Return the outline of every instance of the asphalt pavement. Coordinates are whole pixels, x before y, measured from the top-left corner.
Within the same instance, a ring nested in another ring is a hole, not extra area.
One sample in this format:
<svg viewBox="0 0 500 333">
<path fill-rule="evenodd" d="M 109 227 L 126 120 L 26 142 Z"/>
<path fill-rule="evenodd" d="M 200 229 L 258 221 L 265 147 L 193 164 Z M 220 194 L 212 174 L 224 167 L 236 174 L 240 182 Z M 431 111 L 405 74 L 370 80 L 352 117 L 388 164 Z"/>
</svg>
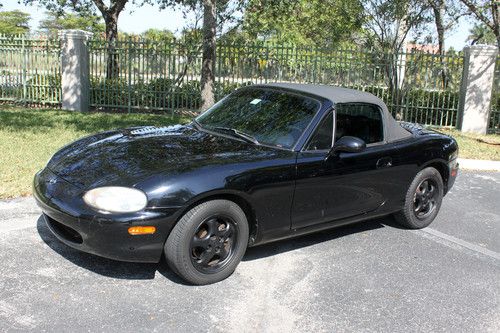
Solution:
<svg viewBox="0 0 500 333">
<path fill-rule="evenodd" d="M 462 171 L 451 192 L 445 197 L 440 214 L 429 228 L 413 231 L 399 228 L 391 217 L 371 221 L 249 249 L 235 273 L 225 281 L 210 286 L 188 286 L 181 281 L 163 264 L 139 264 L 118 262 L 79 252 L 62 244 L 48 231 L 32 198 L 0 201 L 0 331 L 101 332 L 127 332 L 150 331 L 175 332 L 412 332 L 500 332 L 500 173 Z"/>
</svg>

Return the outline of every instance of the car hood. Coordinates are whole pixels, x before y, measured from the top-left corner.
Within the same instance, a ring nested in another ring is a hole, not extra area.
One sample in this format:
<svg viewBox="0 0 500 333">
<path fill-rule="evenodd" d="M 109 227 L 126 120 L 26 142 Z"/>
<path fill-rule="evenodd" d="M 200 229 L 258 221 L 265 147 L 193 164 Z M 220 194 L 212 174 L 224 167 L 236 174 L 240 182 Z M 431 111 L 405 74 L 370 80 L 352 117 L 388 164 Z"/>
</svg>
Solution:
<svg viewBox="0 0 500 333">
<path fill-rule="evenodd" d="M 200 131 L 190 125 L 177 125 L 166 127 L 141 127 L 105 132 L 84 138 L 70 144 L 63 148 L 52 157 L 48 164 L 48 168 L 54 173 L 69 182 L 81 188 L 87 189 L 102 186 L 133 186 L 148 177 L 156 175 L 173 176 L 203 167 L 259 160 L 272 158 L 272 155 L 281 154 L 278 149 L 255 145 L 237 140 Z"/>
</svg>

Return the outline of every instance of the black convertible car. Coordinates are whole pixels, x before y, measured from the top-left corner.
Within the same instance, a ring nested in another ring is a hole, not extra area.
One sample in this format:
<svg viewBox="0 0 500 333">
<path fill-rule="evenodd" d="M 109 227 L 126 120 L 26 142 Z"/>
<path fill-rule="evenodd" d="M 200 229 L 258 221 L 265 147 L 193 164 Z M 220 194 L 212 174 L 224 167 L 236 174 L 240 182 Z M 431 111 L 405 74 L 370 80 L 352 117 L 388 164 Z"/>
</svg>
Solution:
<svg viewBox="0 0 500 333">
<path fill-rule="evenodd" d="M 369 93 L 320 85 L 266 84 L 241 88 L 220 101 L 189 124 L 164 127 L 140 127 L 106 132 L 83 138 L 62 148 L 34 178 L 34 193 L 48 226 L 58 239 L 74 248 L 112 259 L 143 262 L 158 262 L 164 253 L 168 265 L 183 278 L 192 284 L 207 284 L 223 280 L 235 270 L 247 247 L 394 213 L 402 225 L 409 228 L 423 228 L 430 224 L 438 213 L 443 197 L 454 183 L 458 169 L 456 140 L 415 125 L 396 122 L 382 101 Z"/>
</svg>

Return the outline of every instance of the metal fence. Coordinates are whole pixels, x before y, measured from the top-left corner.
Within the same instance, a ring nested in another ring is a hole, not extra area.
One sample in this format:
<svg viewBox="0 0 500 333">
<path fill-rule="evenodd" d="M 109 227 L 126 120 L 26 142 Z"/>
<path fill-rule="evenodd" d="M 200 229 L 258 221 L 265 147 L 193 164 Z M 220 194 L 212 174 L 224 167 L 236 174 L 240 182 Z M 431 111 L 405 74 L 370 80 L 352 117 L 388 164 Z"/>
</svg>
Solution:
<svg viewBox="0 0 500 333">
<path fill-rule="evenodd" d="M 416 51 L 399 54 L 380 54 L 374 51 L 355 49 L 345 50 L 315 49 L 271 44 L 261 45 L 257 44 L 241 45 L 220 43 L 217 47 L 216 78 L 215 94 L 218 99 L 239 87 L 250 83 L 290 82 L 319 83 L 358 89 L 371 92 L 384 100 L 394 115 L 403 120 L 441 126 L 456 126 L 463 58 L 460 54 L 441 56 Z M 200 85 L 201 59 L 201 47 L 174 42 L 129 39 L 116 42 L 112 47 L 102 40 L 90 40 L 91 92 L 91 106 L 98 108 L 109 108 L 127 110 L 152 110 L 167 111 L 198 110 L 201 103 Z"/>
<path fill-rule="evenodd" d="M 443 126 L 455 126 L 459 99 L 458 96 L 464 58 L 460 55 L 449 55 L 442 57 L 436 55 L 419 52 L 412 52 L 397 54 L 382 54 L 369 50 L 352 49 L 346 50 L 312 49 L 281 46 L 239 47 L 222 45 L 219 49 L 218 58 L 219 64 L 217 71 L 219 81 L 240 84 L 247 82 L 293 82 L 318 83 L 358 89 L 370 92 L 384 100 L 393 114 L 403 120 Z"/>
<path fill-rule="evenodd" d="M 12 36 L 0 35 L 0 101 L 11 101 L 41 104 L 59 104 L 61 101 L 61 75 L 60 44 L 58 39 L 51 39 L 46 37 L 26 36 Z"/>
<path fill-rule="evenodd" d="M 131 110 L 173 111 L 178 110 L 198 110 L 201 101 L 199 81 L 200 77 L 201 59 L 199 52 L 191 50 L 184 45 L 129 39 L 125 41 L 119 41 L 111 46 L 103 40 L 93 40 L 89 41 L 91 87 L 90 92 L 90 104 L 96 108 L 109 108 Z"/>
<path fill-rule="evenodd" d="M 215 96 L 219 99 L 241 86 L 254 83 L 283 82 L 319 83 L 358 89 L 370 92 L 384 100 L 393 114 L 400 120 L 440 126 L 456 126 L 460 83 L 463 70 L 463 56 L 459 54 L 448 54 L 443 56 L 415 51 L 398 54 L 383 54 L 371 50 L 359 49 L 337 50 L 256 43 L 250 44 L 230 44 L 218 43 L 217 50 Z M 128 111 L 159 112 L 198 111 L 201 104 L 200 82 L 201 66 L 201 45 L 129 38 L 111 45 L 101 39 L 89 40 L 90 80 L 90 104 L 97 109 L 108 109 Z M 0 35 L 0 101 L 11 101 L 40 104 L 56 105 L 61 103 L 61 48 L 59 39 L 42 36 L 12 36 Z M 496 64 L 488 131 L 500 133 L 500 56 Z"/>
<path fill-rule="evenodd" d="M 489 122 L 488 131 L 492 133 L 500 133 L 500 57 L 498 57 L 496 62 L 496 66 L 495 68 L 493 85 L 491 101 L 490 114 Z"/>
</svg>

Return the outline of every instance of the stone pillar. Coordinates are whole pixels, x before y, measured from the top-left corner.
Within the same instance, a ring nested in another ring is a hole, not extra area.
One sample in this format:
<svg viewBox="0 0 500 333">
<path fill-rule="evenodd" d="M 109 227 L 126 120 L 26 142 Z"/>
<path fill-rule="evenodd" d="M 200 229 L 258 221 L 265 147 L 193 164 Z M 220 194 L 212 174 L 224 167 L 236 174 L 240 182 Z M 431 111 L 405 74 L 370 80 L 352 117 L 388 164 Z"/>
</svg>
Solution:
<svg viewBox="0 0 500 333">
<path fill-rule="evenodd" d="M 479 134 L 487 134 L 490 110 L 490 106 L 494 77 L 495 64 L 498 52 L 496 46 L 482 45 L 478 45 L 464 48 L 464 60 L 463 75 L 460 90 L 460 97 L 457 126 L 462 132 L 469 132 Z"/>
<path fill-rule="evenodd" d="M 61 41 L 61 66 L 62 109 L 78 111 L 89 111 L 90 94 L 89 61 L 88 45 L 87 41 L 92 34 L 81 30 L 63 30 L 58 33 Z"/>
</svg>

